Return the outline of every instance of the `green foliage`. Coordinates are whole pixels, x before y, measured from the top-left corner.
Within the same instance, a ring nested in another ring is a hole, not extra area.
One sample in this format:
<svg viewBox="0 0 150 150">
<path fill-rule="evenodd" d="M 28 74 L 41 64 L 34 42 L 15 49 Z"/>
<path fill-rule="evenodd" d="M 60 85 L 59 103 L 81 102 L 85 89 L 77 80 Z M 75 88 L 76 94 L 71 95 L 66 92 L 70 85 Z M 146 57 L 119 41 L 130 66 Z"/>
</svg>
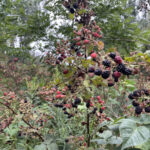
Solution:
<svg viewBox="0 0 150 150">
<path fill-rule="evenodd" d="M 0 31 L 1 36 L 0 40 L 1 46 L 1 51 L 5 52 L 9 55 L 17 56 L 22 57 L 29 57 L 29 50 L 31 50 L 30 46 L 29 44 L 34 41 L 40 40 L 45 37 L 46 37 L 46 29 L 49 25 L 49 16 L 43 12 L 41 12 L 37 6 L 40 1 L 29 1 L 31 2 L 24 0 L 12 1 L 6 0 L 8 1 L 1 1 L 0 3 L 1 21 L 0 25 L 1 33 Z M 20 39 L 19 48 L 16 48 L 16 40 L 17 36 Z"/>
<path fill-rule="evenodd" d="M 150 146 L 145 144 L 148 143 L 148 142 L 150 138 L 150 119 L 149 115 L 144 114 L 140 116 L 142 117 L 133 117 L 126 119 L 120 119 L 116 122 L 115 120 L 114 124 L 107 125 L 108 127 L 108 129 L 103 132 L 104 133 L 98 134 L 98 139 L 93 140 L 93 142 L 96 142 L 101 145 L 105 145 L 105 146 L 110 148 L 111 149 L 117 150 L 119 148 L 122 150 L 131 148 L 135 147 L 135 149 L 138 148 L 143 148 L 142 146 L 146 145 L 145 148 L 146 149 L 150 148 L 148 147 Z M 119 130 L 119 134 L 118 132 Z"/>
<path fill-rule="evenodd" d="M 62 38 L 58 35 L 61 34 L 71 40 L 70 44 L 74 35 L 73 30 L 77 27 L 79 31 L 84 25 L 78 24 L 74 21 L 75 15 L 68 13 L 63 5 L 61 0 L 52 1 L 34 0 L 29 1 L 25 0 L 2 0 L 0 3 L 0 14 L 1 18 L 0 27 L 0 49 L 2 53 L 0 61 L 0 149 L 5 150 L 97 150 L 150 150 L 150 116 L 145 114 L 144 105 L 142 115 L 134 116 L 134 109 L 131 105 L 132 101 L 128 99 L 128 94 L 139 88 L 149 87 L 149 83 L 148 74 L 140 76 L 145 71 L 149 72 L 150 57 L 149 53 L 138 53 L 129 57 L 124 57 L 124 63 L 128 62 L 134 72 L 136 66 L 139 72 L 134 77 L 122 75 L 119 79 L 119 83 L 110 88 L 108 85 L 108 80 L 112 82 L 114 81 L 112 74 L 107 81 L 102 77 L 88 71 L 89 67 L 94 66 L 94 69 L 102 68 L 102 71 L 109 69 L 113 72 L 117 64 L 111 60 L 111 68 L 103 67 L 101 61 L 108 57 L 104 52 L 115 52 L 119 55 L 118 51 L 125 55 L 131 51 L 137 49 L 141 43 L 148 44 L 149 30 L 140 31 L 133 15 L 133 8 L 127 5 L 127 0 L 111 0 L 107 1 L 89 0 L 90 6 L 95 12 L 95 18 L 100 26 L 104 35 L 103 41 L 97 41 L 97 48 L 93 43 L 85 46 L 85 56 L 77 57 L 75 51 L 71 53 L 67 51 L 65 59 L 56 66 L 57 55 L 56 51 L 53 51 L 52 46 L 56 46 L 56 41 Z M 48 42 L 45 47 L 55 53 L 52 57 L 45 57 L 32 59 L 29 53 L 31 49 L 30 44 L 35 41 L 40 41 L 40 40 Z M 87 59 L 93 49 L 98 55 L 97 59 Z M 55 23 L 60 18 L 70 22 L 62 25 Z M 16 49 L 15 42 L 16 37 L 21 38 L 20 47 Z M 80 105 L 73 107 L 76 98 L 80 98 Z M 41 10 L 38 6 L 43 2 L 45 11 Z M 81 15 L 86 12 L 86 9 L 82 9 L 78 12 Z M 103 47 L 103 42 L 106 44 L 104 51 L 99 47 Z M 63 73 L 66 68 L 69 73 Z M 142 45 L 140 49 L 144 50 Z M 148 96 L 143 98 L 147 100 Z M 81 48 L 83 54 L 84 49 Z M 19 59 L 15 60 L 16 56 Z M 61 95 L 61 98 L 56 97 Z"/>
</svg>

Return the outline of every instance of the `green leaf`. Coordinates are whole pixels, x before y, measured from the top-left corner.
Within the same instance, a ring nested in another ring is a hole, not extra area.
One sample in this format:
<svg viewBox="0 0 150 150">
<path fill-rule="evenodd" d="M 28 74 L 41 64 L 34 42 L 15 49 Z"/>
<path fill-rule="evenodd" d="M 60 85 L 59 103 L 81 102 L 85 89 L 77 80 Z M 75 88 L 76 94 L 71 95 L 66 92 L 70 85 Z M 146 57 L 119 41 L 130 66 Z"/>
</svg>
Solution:
<svg viewBox="0 0 150 150">
<path fill-rule="evenodd" d="M 97 135 L 101 138 L 107 139 L 112 136 L 112 132 L 109 130 L 104 131 L 102 134 L 99 134 Z"/>
<path fill-rule="evenodd" d="M 136 148 L 140 148 L 140 150 L 150 150 L 150 140 L 149 138 L 148 142 L 145 143 L 141 145 L 137 146 L 136 147 Z"/>
<path fill-rule="evenodd" d="M 119 145 L 122 143 L 122 139 L 119 137 L 113 136 L 109 139 L 108 140 L 109 145 L 110 144 L 114 144 Z"/>
<path fill-rule="evenodd" d="M 84 13 L 86 13 L 86 10 L 85 9 L 81 9 L 78 13 L 81 15 Z"/>
<path fill-rule="evenodd" d="M 103 84 L 103 80 L 101 76 L 94 76 L 94 79 L 93 77 L 92 81 L 95 86 Z"/>
<path fill-rule="evenodd" d="M 85 87 L 89 87 L 89 80 L 84 80 L 83 84 Z"/>
<path fill-rule="evenodd" d="M 91 142 L 96 142 L 96 143 L 101 145 L 102 144 L 107 144 L 107 143 L 105 139 L 93 139 L 95 140 L 91 140 Z"/>
<path fill-rule="evenodd" d="M 142 114 L 139 119 L 140 123 L 146 125 L 150 125 L 150 115 L 148 114 Z"/>
<path fill-rule="evenodd" d="M 47 150 L 58 150 L 58 147 L 56 143 L 52 143 L 47 145 Z"/>
<path fill-rule="evenodd" d="M 123 142 L 122 149 L 120 150 L 125 150 L 123 149 L 127 148 L 143 144 L 144 143 L 150 138 L 150 130 L 144 126 L 140 126 L 138 127 L 136 123 L 136 121 L 129 119 L 123 119 L 123 121 L 120 126 L 119 131 L 120 129 L 120 135 L 123 140 Z"/>
<path fill-rule="evenodd" d="M 90 59 L 86 60 L 82 60 L 82 62 L 81 62 L 83 67 L 86 68 L 90 67 L 89 66 L 89 65 L 93 65 L 95 63 L 91 60 Z"/>
<path fill-rule="evenodd" d="M 69 17 L 72 21 L 74 18 L 74 14 L 71 14 L 70 12 Z"/>
<path fill-rule="evenodd" d="M 46 145 L 42 143 L 43 144 L 35 146 L 34 150 L 47 150 L 47 149 Z"/>
</svg>

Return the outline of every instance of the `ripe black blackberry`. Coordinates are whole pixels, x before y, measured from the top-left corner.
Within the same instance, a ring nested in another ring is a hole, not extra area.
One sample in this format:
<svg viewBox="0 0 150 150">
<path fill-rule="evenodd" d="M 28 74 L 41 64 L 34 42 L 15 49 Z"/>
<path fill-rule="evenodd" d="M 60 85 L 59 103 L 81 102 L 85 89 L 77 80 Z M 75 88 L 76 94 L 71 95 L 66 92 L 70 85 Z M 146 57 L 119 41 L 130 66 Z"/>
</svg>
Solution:
<svg viewBox="0 0 150 150">
<path fill-rule="evenodd" d="M 73 116 L 74 115 L 70 114 L 69 113 L 68 118 L 72 118 Z"/>
<path fill-rule="evenodd" d="M 141 95 L 141 90 L 137 90 L 133 92 L 133 96 L 136 97 L 140 97 Z"/>
<path fill-rule="evenodd" d="M 66 104 L 66 101 L 63 101 L 63 104 Z"/>
<path fill-rule="evenodd" d="M 66 111 L 64 110 L 66 110 L 65 106 L 62 110 Z"/>
<path fill-rule="evenodd" d="M 91 59 L 96 62 L 97 62 L 96 58 Z"/>
<path fill-rule="evenodd" d="M 118 78 L 114 77 L 114 82 L 118 82 Z"/>
<path fill-rule="evenodd" d="M 81 37 L 81 40 L 85 40 L 85 37 Z"/>
<path fill-rule="evenodd" d="M 74 49 L 75 45 L 73 43 L 71 46 L 71 49 Z"/>
<path fill-rule="evenodd" d="M 68 143 L 69 141 L 69 139 L 65 139 L 65 142 Z"/>
<path fill-rule="evenodd" d="M 88 70 L 88 72 L 92 73 L 96 70 L 95 69 L 94 67 L 90 67 Z"/>
<path fill-rule="evenodd" d="M 110 87 L 114 86 L 114 83 L 112 82 L 108 82 L 108 87 Z"/>
<path fill-rule="evenodd" d="M 138 105 L 135 109 L 135 113 L 138 115 L 141 114 L 143 109 L 139 106 Z"/>
<path fill-rule="evenodd" d="M 56 64 L 60 64 L 59 59 L 58 61 L 57 59 Z"/>
<path fill-rule="evenodd" d="M 102 70 L 100 69 L 96 69 L 94 73 L 96 73 L 94 74 L 100 76 L 102 74 Z"/>
<path fill-rule="evenodd" d="M 70 9 L 70 5 L 67 5 L 66 8 Z"/>
<path fill-rule="evenodd" d="M 146 107 L 145 108 L 145 112 L 150 113 L 150 106 Z"/>
<path fill-rule="evenodd" d="M 103 113 L 103 109 L 100 108 L 99 112 L 102 113 Z"/>
<path fill-rule="evenodd" d="M 105 80 L 106 79 L 110 76 L 110 71 L 107 70 L 102 72 L 102 76 Z"/>
<path fill-rule="evenodd" d="M 22 134 L 20 130 L 18 133 L 18 136 L 21 136 Z"/>
<path fill-rule="evenodd" d="M 108 60 L 104 60 L 102 63 L 104 66 L 109 67 L 111 66 L 111 62 Z"/>
<path fill-rule="evenodd" d="M 80 98 L 76 98 L 74 102 L 75 105 L 77 105 L 81 103 L 81 102 Z"/>
<path fill-rule="evenodd" d="M 56 107 L 62 108 L 64 106 L 61 104 L 54 104 L 55 108 Z"/>
<path fill-rule="evenodd" d="M 60 61 L 63 61 L 63 57 L 58 57 L 59 62 Z"/>
<path fill-rule="evenodd" d="M 126 68 L 121 72 L 125 75 L 131 75 L 132 74 L 132 70 L 128 68 Z"/>
<path fill-rule="evenodd" d="M 78 75 L 78 77 L 80 77 L 84 78 L 85 77 L 85 73 L 83 72 L 79 72 Z"/>
<path fill-rule="evenodd" d="M 73 8 L 70 8 L 70 13 L 74 14 L 73 13 L 75 12 Z"/>
<path fill-rule="evenodd" d="M 64 111 L 64 114 L 68 115 L 70 114 L 66 111 Z"/>
<path fill-rule="evenodd" d="M 129 99 L 134 99 L 134 97 L 132 93 L 131 92 L 128 96 Z"/>
<path fill-rule="evenodd" d="M 72 86 L 70 85 L 68 85 L 68 89 L 71 90 Z"/>
<path fill-rule="evenodd" d="M 74 3 L 73 6 L 76 10 L 78 8 L 78 4 L 76 3 Z"/>
<path fill-rule="evenodd" d="M 94 115 L 96 113 L 97 109 L 97 107 L 95 107 L 92 112 Z"/>
<path fill-rule="evenodd" d="M 113 60 L 115 58 L 116 54 L 117 53 L 112 52 L 109 54 L 109 58 L 110 56 Z"/>
<path fill-rule="evenodd" d="M 134 107 L 139 106 L 139 103 L 135 101 L 133 101 L 132 104 Z"/>
<path fill-rule="evenodd" d="M 124 64 L 119 64 L 116 69 L 117 71 L 123 73 L 126 68 Z"/>
<path fill-rule="evenodd" d="M 24 100 L 24 103 L 27 103 L 27 100 Z"/>
<path fill-rule="evenodd" d="M 77 108 L 78 106 L 76 104 L 72 103 L 72 106 L 73 108 Z"/>
<path fill-rule="evenodd" d="M 78 52 L 80 50 L 77 48 L 76 47 L 75 52 Z"/>
<path fill-rule="evenodd" d="M 144 94 L 147 96 L 149 96 L 149 91 L 145 89 L 144 90 Z"/>
<path fill-rule="evenodd" d="M 86 103 L 86 107 L 89 108 L 90 106 L 90 101 L 87 101 Z"/>
</svg>

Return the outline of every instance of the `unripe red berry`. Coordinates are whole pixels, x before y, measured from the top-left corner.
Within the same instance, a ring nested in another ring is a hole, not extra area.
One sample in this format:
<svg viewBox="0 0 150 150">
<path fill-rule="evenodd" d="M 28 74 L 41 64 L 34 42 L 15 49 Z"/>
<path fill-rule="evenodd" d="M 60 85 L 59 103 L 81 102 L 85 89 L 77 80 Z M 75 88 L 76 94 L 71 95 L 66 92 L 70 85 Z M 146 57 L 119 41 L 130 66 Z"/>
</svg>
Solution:
<svg viewBox="0 0 150 150">
<path fill-rule="evenodd" d="M 98 98 L 96 99 L 101 100 L 101 97 L 99 96 L 96 97 Z"/>
<path fill-rule="evenodd" d="M 14 57 L 14 62 L 17 62 L 18 60 L 17 56 L 15 59 Z"/>
<path fill-rule="evenodd" d="M 60 93 L 59 95 L 56 95 L 56 99 L 62 98 L 61 97 Z"/>
<path fill-rule="evenodd" d="M 80 56 L 78 57 L 82 56 L 80 52 L 75 53 L 78 55 L 76 56 Z"/>
<path fill-rule="evenodd" d="M 92 108 L 94 106 L 92 102 L 91 101 L 90 105 Z"/>
<path fill-rule="evenodd" d="M 56 92 L 58 95 L 62 93 L 59 91 Z"/>
<path fill-rule="evenodd" d="M 113 77 L 118 78 L 121 76 L 121 73 L 117 71 L 116 71 L 113 73 Z"/>
<path fill-rule="evenodd" d="M 11 95 L 12 100 L 14 98 L 16 97 L 13 95 Z"/>
<path fill-rule="evenodd" d="M 99 37 L 99 34 L 95 32 L 93 34 L 94 37 Z"/>
<path fill-rule="evenodd" d="M 85 141 L 84 146 L 87 147 L 87 143 Z"/>
<path fill-rule="evenodd" d="M 82 44 L 79 42 L 77 42 L 76 45 L 80 46 Z"/>
<path fill-rule="evenodd" d="M 99 101 L 98 101 L 101 105 L 102 102 L 99 98 Z"/>
<path fill-rule="evenodd" d="M 100 109 L 105 110 L 105 107 L 104 106 Z"/>
<path fill-rule="evenodd" d="M 69 71 L 68 70 L 64 70 L 63 72 L 64 74 L 68 74 Z"/>
<path fill-rule="evenodd" d="M 4 92 L 3 95 L 6 96 L 9 94 L 6 92 Z"/>
<path fill-rule="evenodd" d="M 96 58 L 97 56 L 97 54 L 96 53 L 92 53 L 91 56 L 92 58 Z"/>
<path fill-rule="evenodd" d="M 79 30 L 76 34 L 80 36 L 81 36 L 81 32 Z"/>
<path fill-rule="evenodd" d="M 122 62 L 122 58 L 120 56 L 116 56 L 114 60 L 117 64 L 121 64 Z"/>
<path fill-rule="evenodd" d="M 82 43 L 87 44 L 91 41 L 89 40 L 83 40 L 85 41 Z"/>
<path fill-rule="evenodd" d="M 106 121 L 110 121 L 110 118 L 109 117 L 105 118 L 108 120 Z"/>
</svg>

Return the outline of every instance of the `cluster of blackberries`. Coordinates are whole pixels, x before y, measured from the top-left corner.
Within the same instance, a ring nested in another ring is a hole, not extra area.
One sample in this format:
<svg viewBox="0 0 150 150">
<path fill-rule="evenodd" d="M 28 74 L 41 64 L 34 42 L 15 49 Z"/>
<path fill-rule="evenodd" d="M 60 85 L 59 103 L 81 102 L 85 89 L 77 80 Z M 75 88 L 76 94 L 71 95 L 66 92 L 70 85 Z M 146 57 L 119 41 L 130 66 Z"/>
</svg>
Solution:
<svg viewBox="0 0 150 150">
<path fill-rule="evenodd" d="M 67 57 L 63 54 L 60 54 L 62 55 L 58 57 L 56 61 L 56 64 L 60 64 L 60 62 L 61 62 Z"/>
<path fill-rule="evenodd" d="M 132 104 L 135 108 L 135 114 L 139 115 L 140 114 L 142 113 L 143 109 L 144 109 L 146 113 L 150 113 L 150 99 L 149 101 L 146 97 L 146 99 L 142 99 L 142 101 L 139 101 L 139 97 L 140 98 L 143 96 L 149 96 L 150 95 L 149 91 L 145 89 L 140 89 L 142 90 L 135 90 L 132 94 L 131 92 L 128 96 L 129 99 L 133 100 L 132 103 Z"/>
<path fill-rule="evenodd" d="M 109 54 L 109 58 L 110 56 L 117 64 L 116 70 L 121 73 L 125 75 L 131 75 L 132 74 L 132 70 L 128 68 L 123 64 L 122 59 L 120 56 L 116 56 L 116 53 L 113 52 Z"/>
<path fill-rule="evenodd" d="M 97 107 L 94 107 L 94 108 L 91 113 L 94 114 L 98 111 Z M 102 114 L 104 110 L 105 109 L 100 108 L 99 110 L 99 114 L 100 112 Z"/>
<path fill-rule="evenodd" d="M 70 11 L 70 13 L 74 14 L 76 10 L 76 8 L 77 10 L 79 6 L 78 3 L 76 3 L 70 4 L 66 2 L 65 4 L 64 2 L 64 6 Z"/>
<path fill-rule="evenodd" d="M 95 68 L 94 67 L 90 67 L 88 70 L 89 73 L 93 73 L 98 76 L 100 76 L 100 75 L 105 79 L 107 79 L 110 75 L 111 72 L 108 70 L 104 70 L 103 72 L 100 68 L 95 70 Z"/>
<path fill-rule="evenodd" d="M 67 108 L 65 106 L 66 102 L 59 104 L 58 103 L 53 105 L 56 107 L 61 108 L 63 109 L 61 110 L 63 110 L 65 115 L 68 115 L 68 118 L 70 118 L 74 116 L 74 115 L 67 112 Z M 77 108 L 80 103 L 81 103 L 81 99 L 80 98 L 76 98 L 72 104 L 73 109 L 74 108 Z"/>
<path fill-rule="evenodd" d="M 76 98 L 74 101 L 74 103 L 72 103 L 72 107 L 77 108 L 78 106 L 81 102 L 80 98 Z"/>
<path fill-rule="evenodd" d="M 110 67 L 111 65 L 111 61 L 110 61 L 106 59 L 107 60 L 105 60 L 101 63 L 106 67 Z"/>
<path fill-rule="evenodd" d="M 136 99 L 142 96 L 143 95 L 149 96 L 150 95 L 149 91 L 145 89 L 140 89 L 142 90 L 135 90 L 132 94 L 131 92 L 128 96 L 128 98 L 134 100 L 132 99 Z"/>
<path fill-rule="evenodd" d="M 114 68 L 113 69 L 112 77 L 114 78 L 114 82 L 118 82 L 118 80 L 121 75 L 122 74 L 126 75 L 130 75 L 132 74 L 132 70 L 128 68 L 122 63 L 122 59 L 121 57 L 116 55 L 117 54 L 112 52 L 109 54 L 109 58 L 110 57 L 116 62 L 117 66 Z M 101 75 L 103 79 L 106 79 L 110 77 L 111 73 L 112 72 L 108 69 L 106 68 L 110 68 L 111 66 L 111 61 L 107 59 L 106 59 L 102 61 L 102 63 L 106 69 L 104 69 L 103 72 L 100 68 L 95 70 L 95 68 L 94 67 L 90 67 L 88 70 L 89 73 L 93 73 L 98 76 L 100 76 Z M 109 82 L 108 85 L 109 86 L 113 86 L 114 84 L 113 82 Z"/>
<path fill-rule="evenodd" d="M 125 75 L 131 75 L 132 74 L 132 70 L 128 68 L 125 68 L 127 67 L 123 64 L 119 64 L 116 69 L 117 69 L 118 72 L 120 72 Z"/>
</svg>

